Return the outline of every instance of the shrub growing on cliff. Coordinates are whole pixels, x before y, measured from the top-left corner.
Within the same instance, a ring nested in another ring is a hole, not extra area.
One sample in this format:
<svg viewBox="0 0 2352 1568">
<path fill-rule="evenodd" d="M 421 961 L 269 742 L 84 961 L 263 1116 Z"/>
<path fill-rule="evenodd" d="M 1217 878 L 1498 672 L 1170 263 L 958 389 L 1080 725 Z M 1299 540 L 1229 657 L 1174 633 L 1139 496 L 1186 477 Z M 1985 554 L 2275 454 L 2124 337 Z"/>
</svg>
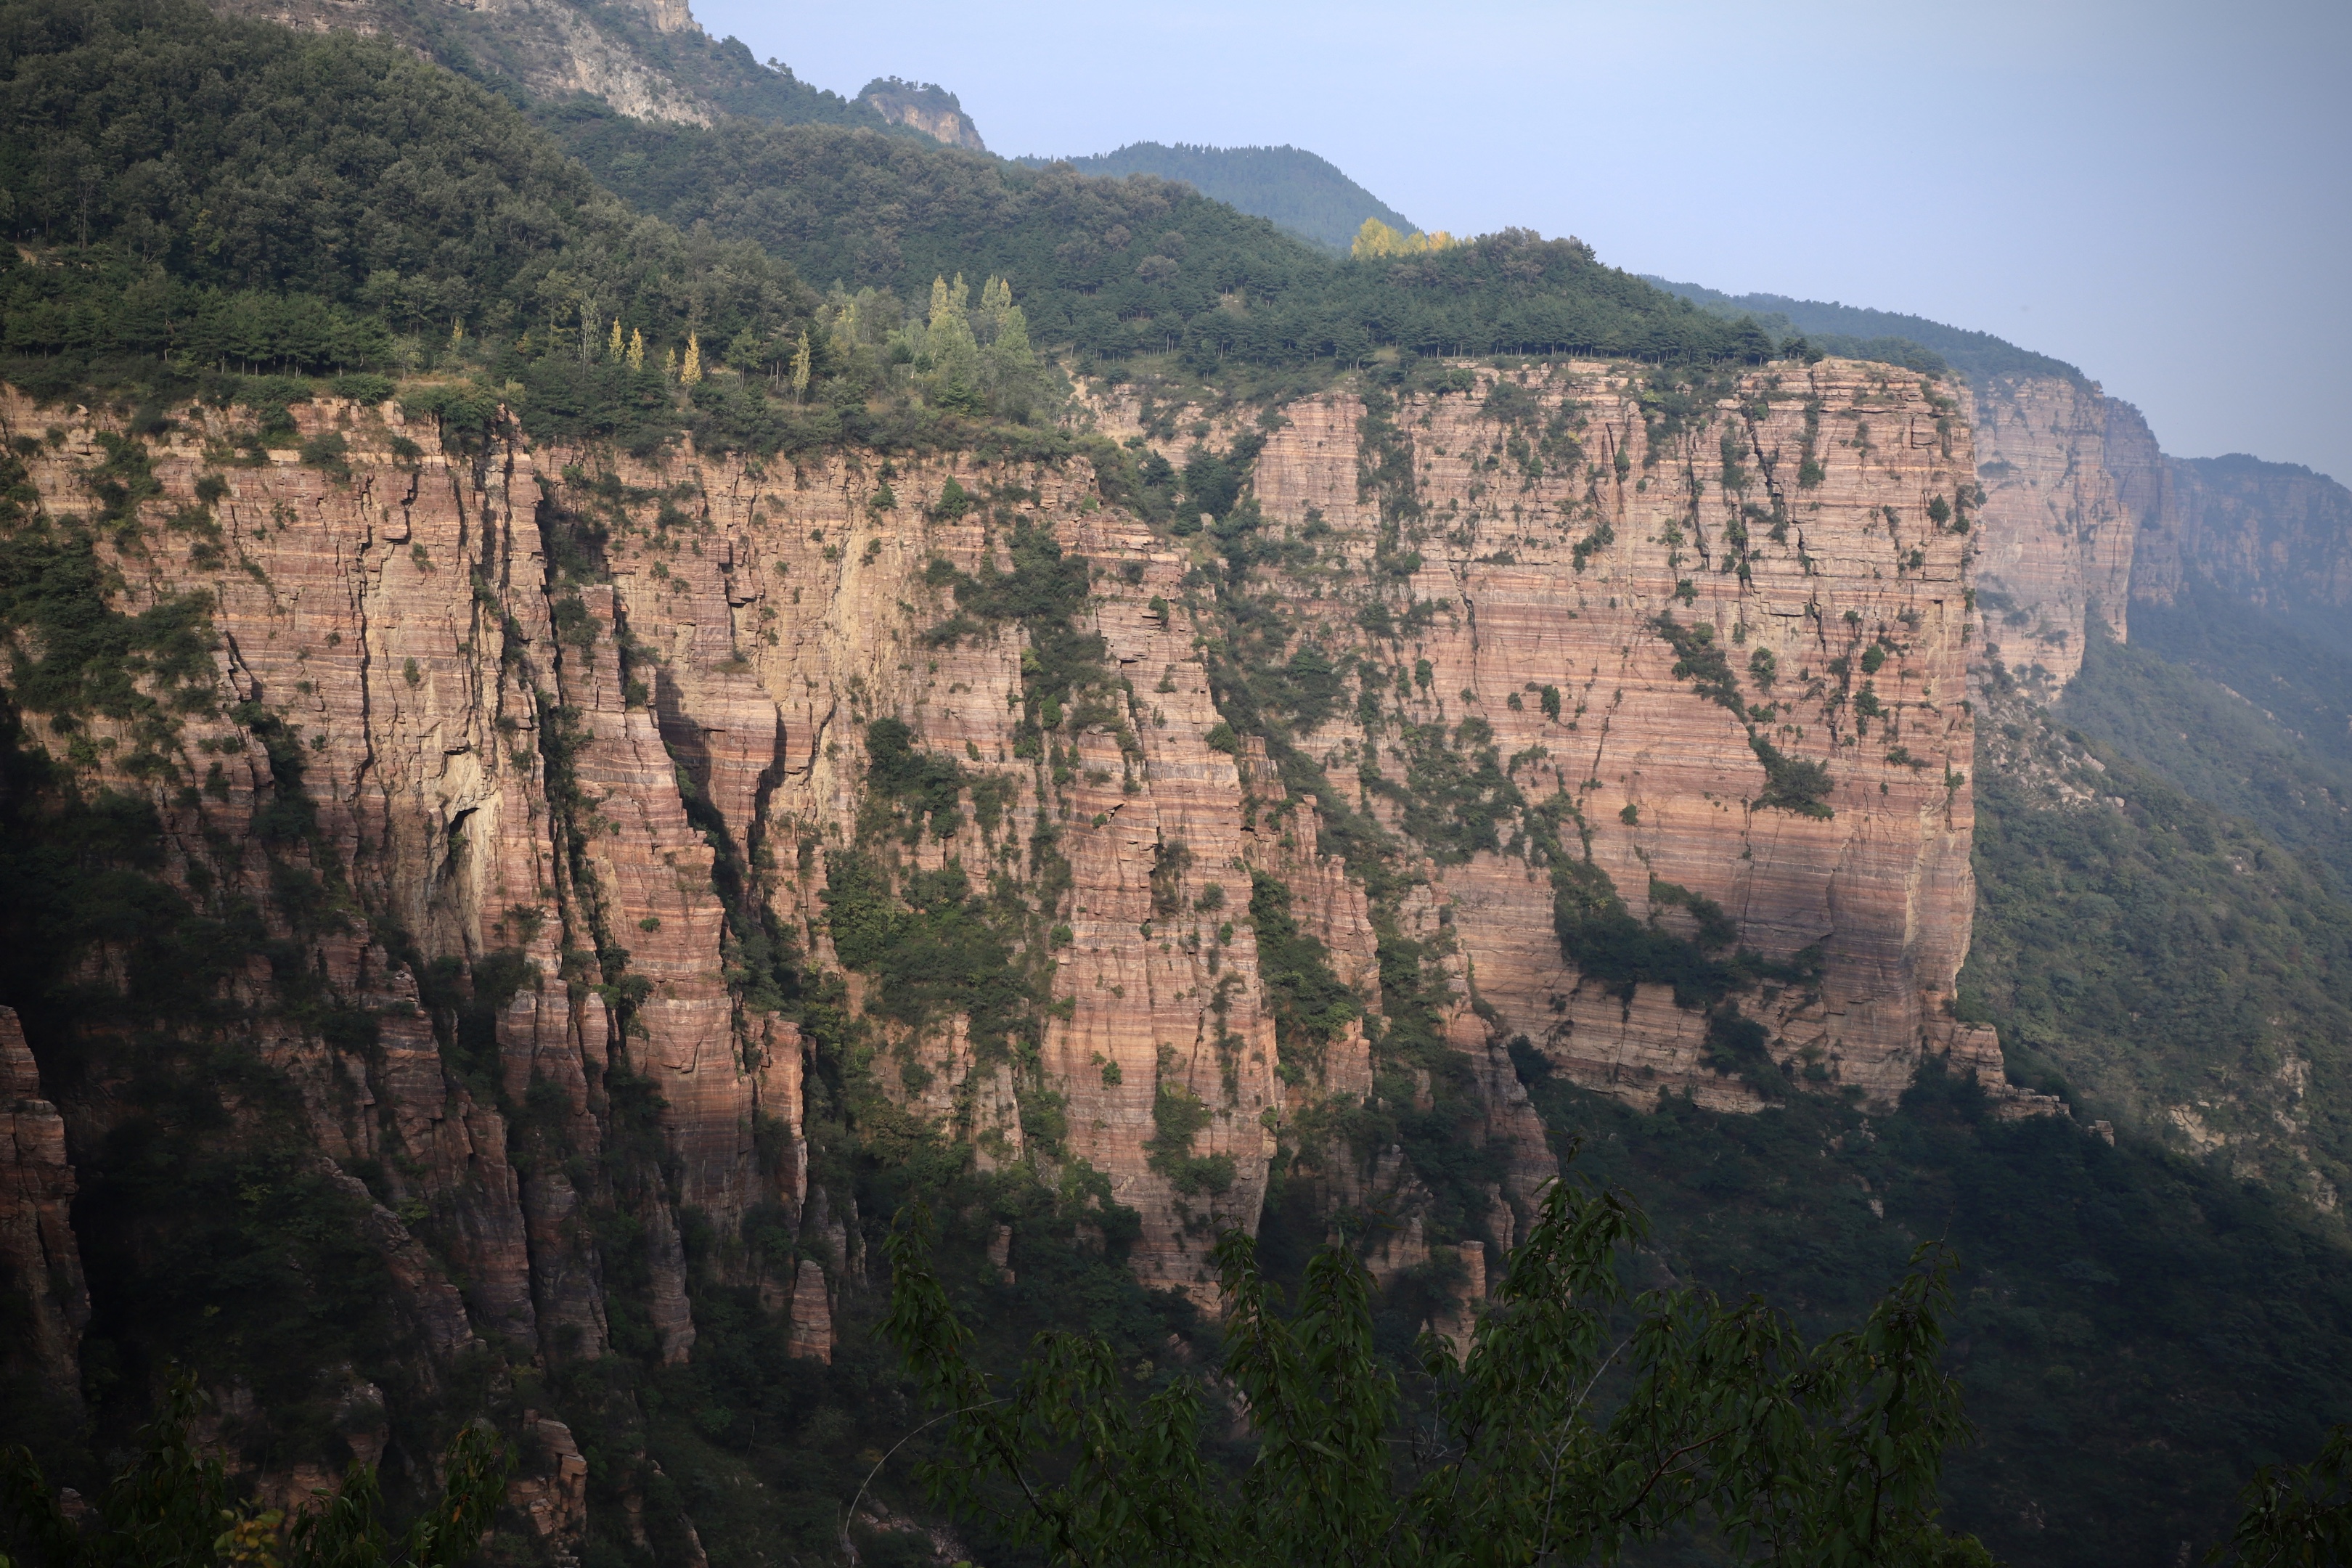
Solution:
<svg viewBox="0 0 2352 1568">
<path fill-rule="evenodd" d="M 1815 1563 L 1990 1564 L 1984 1548 L 1937 1525 L 1937 1480 L 1945 1450 L 1969 1436 L 1957 1383 L 1938 1367 L 1950 1256 L 1929 1243 L 1861 1327 L 1807 1346 L 1786 1317 L 1753 1299 L 1728 1303 L 1700 1289 L 1626 1295 L 1619 1258 L 1647 1237 L 1646 1221 L 1622 1197 L 1557 1184 L 1466 1347 L 1423 1335 L 1416 1354 L 1437 1419 L 1409 1436 L 1399 1429 L 1397 1377 L 1375 1354 L 1370 1277 L 1344 1244 L 1324 1247 L 1307 1267 L 1296 1314 L 1282 1318 L 1247 1235 L 1227 1232 L 1214 1252 L 1228 1308 L 1224 1374 L 1250 1425 L 1237 1474 L 1219 1463 L 1201 1427 L 1207 1390 L 1189 1377 L 1139 1401 L 1108 1346 L 1095 1337 L 1048 1331 L 1015 1378 L 1000 1385 L 981 1370 L 928 1258 L 929 1215 L 904 1214 L 889 1242 L 894 1289 L 884 1329 L 949 1426 L 948 1457 L 923 1468 L 934 1497 L 961 1512 L 1007 1502 L 1013 1531 L 1059 1564 L 1513 1563 L 1615 1560 L 1626 1547 L 1692 1523 L 1713 1530 L 1736 1553 Z"/>
</svg>

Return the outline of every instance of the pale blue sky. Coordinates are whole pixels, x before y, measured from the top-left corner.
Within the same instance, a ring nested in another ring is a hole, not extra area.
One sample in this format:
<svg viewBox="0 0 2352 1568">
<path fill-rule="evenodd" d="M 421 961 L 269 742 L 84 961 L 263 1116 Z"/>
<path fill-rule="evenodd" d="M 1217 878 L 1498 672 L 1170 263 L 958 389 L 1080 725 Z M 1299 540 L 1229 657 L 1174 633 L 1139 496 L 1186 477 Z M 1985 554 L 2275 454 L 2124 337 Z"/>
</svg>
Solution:
<svg viewBox="0 0 2352 1568">
<path fill-rule="evenodd" d="M 2168 449 L 2187 457 L 2236 450 L 2311 465 L 2352 483 L 2352 3 L 1813 3 L 1318 4 L 1265 0 L 1146 5 L 693 0 L 704 25 L 845 94 L 877 74 L 936 80 L 956 91 L 996 153 L 1095 153 L 1135 140 L 1292 143 L 1320 153 L 1422 226 L 1473 234 L 1512 225 L 1582 237 L 1610 263 L 1736 291 L 1764 290 L 1900 310 L 1988 331 L 2073 362 L 2145 410 Z"/>
</svg>

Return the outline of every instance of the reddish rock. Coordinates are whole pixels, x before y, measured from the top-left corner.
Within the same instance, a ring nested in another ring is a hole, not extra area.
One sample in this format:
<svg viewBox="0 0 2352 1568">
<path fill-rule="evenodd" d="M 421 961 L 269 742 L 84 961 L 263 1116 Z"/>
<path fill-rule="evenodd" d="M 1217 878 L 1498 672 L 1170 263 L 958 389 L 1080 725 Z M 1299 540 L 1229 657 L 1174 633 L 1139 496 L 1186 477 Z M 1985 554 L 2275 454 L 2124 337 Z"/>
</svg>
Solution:
<svg viewBox="0 0 2352 1568">
<path fill-rule="evenodd" d="M 1976 474 L 1986 494 L 1978 526 L 1977 578 L 1987 646 L 2043 700 L 2051 700 L 2080 668 L 2088 616 L 2097 616 L 2114 638 L 2125 640 L 2139 513 L 2150 501 L 2143 447 L 2152 456 L 2154 445 L 2136 410 L 2103 395 L 2095 386 L 2051 376 L 2000 376 L 1974 391 L 1963 388 L 1975 434 Z"/>
<path fill-rule="evenodd" d="M 264 855 L 231 853 L 284 792 L 251 721 L 272 716 L 299 744 L 318 833 L 278 855 L 347 893 L 351 930 L 301 937 L 336 994 L 379 1017 L 375 1049 L 348 1052 L 286 1028 L 265 1049 L 298 1087 L 326 1154 L 376 1162 L 392 1191 L 369 1222 L 411 1315 L 444 1360 L 481 1336 L 587 1357 L 608 1344 L 597 1206 L 639 1220 L 659 1352 L 679 1360 L 693 1344 L 681 1214 L 711 1226 L 713 1260 L 787 1319 L 797 1354 L 830 1356 L 844 1291 L 866 1288 L 860 1225 L 809 1182 L 801 1031 L 764 1010 L 742 933 L 788 942 L 806 968 L 836 969 L 823 896 L 829 869 L 862 836 L 867 725 L 887 717 L 1005 797 L 992 822 L 968 794 L 953 836 L 873 841 L 901 869 L 1003 870 L 1027 901 L 1050 984 L 1034 1061 L 940 1016 L 916 1028 L 880 1016 L 868 974 L 847 975 L 850 1013 L 871 1027 L 876 1087 L 990 1165 L 1090 1166 L 1141 1219 L 1138 1275 L 1213 1302 L 1208 1250 L 1220 1229 L 1255 1225 L 1279 1143 L 1318 1102 L 1351 1106 L 1374 1089 L 1366 1030 L 1351 1026 L 1286 1083 L 1248 907 L 1254 871 L 1290 888 L 1295 918 L 1368 1003 L 1379 988 L 1374 909 L 1258 747 L 1213 748 L 1219 715 L 1183 583 L 1211 552 L 1101 506 L 1089 472 L 934 459 L 891 471 L 856 453 L 800 462 L 537 449 L 507 426 L 477 459 L 450 459 L 399 411 L 325 401 L 296 411 L 350 444 L 348 480 L 290 462 L 219 467 L 237 416 L 197 409 L 149 447 L 161 491 L 142 540 L 110 552 L 130 610 L 196 587 L 215 595 L 220 695 L 247 720 L 188 718 L 176 759 L 195 794 L 128 774 L 102 750 L 83 778 L 152 800 L 165 826 L 167 875 L 251 897 L 290 940 Z M 1592 363 L 1403 405 L 1389 447 L 1369 447 L 1363 404 L 1336 393 L 1291 405 L 1256 467 L 1267 524 L 1319 557 L 1272 584 L 1325 650 L 1379 674 L 1377 754 L 1349 718 L 1360 679 L 1301 753 L 1405 843 L 1408 888 L 1382 916 L 1425 946 L 1446 983 L 1438 1026 L 1466 1064 L 1476 1110 L 1464 1135 L 1500 1146 L 1503 1178 L 1483 1199 L 1486 1240 L 1507 1247 L 1553 1165 L 1507 1049 L 1521 1035 L 1570 1077 L 1641 1104 L 1666 1089 L 1738 1110 L 1760 1101 L 1707 1059 L 1706 1020 L 1654 984 L 1622 994 L 1562 958 L 1549 872 L 1518 826 L 1464 856 L 1416 848 L 1395 801 L 1363 781 L 1405 773 L 1405 725 L 1444 725 L 1453 750 L 1494 749 L 1528 802 L 1565 801 L 1560 843 L 1608 873 L 1635 919 L 1689 921 L 1656 878 L 1720 904 L 1744 946 L 1784 964 L 1819 949 L 1820 980 L 1745 992 L 1776 1062 L 1810 1063 L 1883 1103 L 1928 1052 L 1956 1051 L 1998 1080 L 1998 1047 L 1948 1017 L 1971 906 L 1970 536 L 1933 521 L 1975 471 L 1968 426 L 1940 390 L 1883 367 L 1834 363 L 1746 374 L 1669 430 L 1621 370 Z M 1107 721 L 1050 736 L 1062 759 L 1013 755 L 1024 639 L 1012 622 L 933 637 L 958 609 L 933 563 L 978 574 L 1023 523 L 1046 527 L 1096 574 L 1080 629 L 1102 635 L 1114 686 Z M 1307 1150 L 1329 1201 L 1391 1214 L 1386 1268 L 1427 1255 L 1426 1193 L 1409 1168 Z M 488 1026 L 425 1018 L 419 972 L 445 960 L 511 985 Z M 82 417 L 28 461 L 51 511 L 84 510 L 97 424 Z M 1786 756 L 1827 769 L 1826 817 L 1770 806 L 1749 729 Z M 759 1278 L 741 1226 L 770 1205 L 830 1260 Z M 1659 627 L 1664 615 L 1729 655 L 1743 717 L 1702 692 Z M 551 558 L 576 517 L 603 530 L 601 581 L 571 582 Z M 216 558 L 200 531 L 163 526 L 208 473 L 225 479 Z M 1172 1145 L 1154 1112 L 1177 1096 L 1199 1101 L 1201 1126 Z M 11 434 L 56 421 L 9 394 L 0 421 Z M 1069 868 L 1059 892 L 1040 889 L 1046 847 Z M 978 505 L 941 506 L 951 478 Z"/>
<path fill-rule="evenodd" d="M 0 1007 L 0 1286 L 29 1307 L 29 1342 L 9 1352 L 11 1361 L 20 1349 L 53 1397 L 70 1406 L 79 1406 L 79 1344 L 90 1308 L 69 1210 L 78 1184 L 67 1154 L 65 1123 L 54 1105 L 42 1097 L 37 1069 L 14 1008 Z"/>
</svg>

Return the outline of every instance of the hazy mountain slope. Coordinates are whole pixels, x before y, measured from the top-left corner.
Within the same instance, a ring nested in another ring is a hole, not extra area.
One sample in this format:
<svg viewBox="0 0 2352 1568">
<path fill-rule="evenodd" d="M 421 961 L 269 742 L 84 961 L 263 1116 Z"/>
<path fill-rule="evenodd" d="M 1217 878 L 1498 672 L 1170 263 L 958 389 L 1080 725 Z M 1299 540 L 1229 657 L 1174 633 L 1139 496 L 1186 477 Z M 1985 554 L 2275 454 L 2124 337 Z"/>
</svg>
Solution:
<svg viewBox="0 0 2352 1568">
<path fill-rule="evenodd" d="M 1033 157 L 1020 161 L 1034 167 L 1063 161 L 1083 174 L 1115 176 L 1142 174 L 1188 183 L 1203 195 L 1268 220 L 1283 230 L 1334 252 L 1345 254 L 1367 217 L 1408 232 L 1416 226 L 1321 156 L 1293 146 L 1215 147 L 1139 142 L 1108 153 L 1055 160 Z"/>
<path fill-rule="evenodd" d="M 2352 738 L 2346 734 L 2352 661 L 2210 590 L 2182 606 L 2138 606 L 2129 646 L 2095 638 L 2082 671 L 2053 711 L 2065 723 L 2131 758 L 2184 792 L 2244 819 L 2342 889 L 2352 888 Z"/>
<path fill-rule="evenodd" d="M 2263 622 L 2342 655 L 2352 655 L 2352 488 L 2303 466 L 2234 454 L 2211 458 L 2167 458 L 2161 502 L 2139 542 L 2132 582 L 2135 622 L 2143 608 L 2194 600 L 2192 621 L 2207 619 L 2206 607 L 2221 600 L 2244 605 Z M 2320 672 L 2298 672 L 2299 655 L 2284 645 L 2273 659 L 2291 681 Z M 2221 658 L 2221 650 L 2193 638 L 2179 645 L 2202 658 Z M 2243 645 L 2253 623 L 2242 629 L 2217 627 L 2213 636 Z M 2342 735 L 2339 713 L 2320 727 Z"/>
<path fill-rule="evenodd" d="M 1952 327 L 1916 316 L 1766 293 L 1730 295 L 1696 284 L 1644 275 L 1647 281 L 1728 318 L 1748 315 L 1817 341 L 1817 344 L 1843 353 L 1874 348 L 1879 353 L 1863 357 L 1890 357 L 1905 362 L 1902 345 L 1914 343 L 1977 383 L 1995 375 L 2053 375 L 2079 383 L 2085 379 L 2077 368 L 1984 332 Z"/>
</svg>

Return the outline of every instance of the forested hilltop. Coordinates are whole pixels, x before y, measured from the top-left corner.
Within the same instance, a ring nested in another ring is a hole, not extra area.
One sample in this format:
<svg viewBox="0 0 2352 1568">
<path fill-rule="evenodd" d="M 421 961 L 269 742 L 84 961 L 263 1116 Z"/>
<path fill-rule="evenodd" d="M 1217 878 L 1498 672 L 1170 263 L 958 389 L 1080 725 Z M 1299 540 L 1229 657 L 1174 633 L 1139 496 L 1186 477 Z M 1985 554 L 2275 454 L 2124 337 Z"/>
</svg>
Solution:
<svg viewBox="0 0 2352 1568">
<path fill-rule="evenodd" d="M 1263 1453 L 1213 1373 L 1234 1350 L 1207 1257 L 1223 1227 L 1255 1228 L 1264 1277 L 1296 1298 L 1334 1234 L 1368 1292 L 1352 1363 L 1401 1413 L 1343 1436 L 1433 1488 L 1452 1450 L 1414 1444 L 1458 1385 L 1421 1330 L 1468 1336 L 1559 1171 L 1638 1199 L 1655 1232 L 1586 1257 L 1593 1409 L 1641 1408 L 1610 1347 L 1645 1320 L 1633 1290 L 1718 1289 L 1647 1342 L 1714 1390 L 1747 1386 L 1695 1324 L 1760 1336 L 1830 1456 L 1864 1454 L 1896 1361 L 1930 1404 L 1954 1377 L 1979 1440 L 1905 1437 L 1906 1545 L 2024 1563 L 2173 1563 L 2221 1539 L 2256 1465 L 2309 1459 L 2352 1394 L 2352 1288 L 2343 1226 L 2308 1179 L 2160 1141 L 2212 1040 L 2311 1039 L 2310 1145 L 2328 1156 L 2352 915 L 2309 867 L 2348 863 L 2322 806 L 2228 784 L 2232 745 L 2163 742 L 2177 671 L 2094 650 L 2063 731 L 2014 712 L 2021 784 L 1969 733 L 1970 562 L 1988 531 L 1952 380 L 1901 346 L 1852 363 L 1783 350 L 1786 325 L 1680 300 L 1566 241 L 1515 231 L 1391 260 L 1335 257 L 1181 183 L 1013 164 L 867 123 L 863 110 L 635 10 L 593 16 L 649 60 L 716 58 L 694 121 L 531 93 L 537 11 L 449 15 L 508 39 L 299 31 L 163 0 L 0 0 L 0 1436 L 94 1500 L 192 1377 L 134 1491 L 205 1502 L 178 1522 L 194 1562 L 340 1560 L 273 1537 L 264 1512 L 371 1464 L 396 1523 L 487 1499 L 496 1562 L 1020 1563 L 1012 1480 L 947 1513 L 916 1465 L 970 1466 L 886 1335 L 896 1215 L 928 1205 L 935 1283 L 999 1374 L 1045 1329 L 1100 1336 L 1096 1394 L 1201 1405 L 1202 1494 L 1231 1505 Z M 1963 869 L 1974 797 L 1979 953 L 1923 1020 L 1948 1051 L 1983 1019 L 2021 1047 L 1863 1091 L 1861 1023 L 1825 1023 L 1833 929 L 1772 929 L 1673 868 L 1829 865 Z M 1727 1512 L 1640 1474 L 1616 1493 L 1634 1561 L 1744 1562 Z M 1841 1342 L 1938 1238 L 1957 1249 L 1948 1302 Z M 0 1508 L 0 1551 L 65 1563 L 43 1513 L 21 1483 Z M 1720 773 L 1645 784 L 1594 748 L 1632 734 Z M 1653 1065 L 1609 1079 L 1562 1046 L 1570 1016 Z"/>
<path fill-rule="evenodd" d="M 1326 160 L 1310 152 L 1290 146 L 1223 148 L 1143 142 L 1097 155 L 1059 159 L 1026 158 L 1019 161 L 1033 167 L 1063 161 L 1082 174 L 1117 177 L 1140 174 L 1189 184 L 1203 195 L 1273 222 L 1279 228 L 1335 254 L 1346 253 L 1367 218 L 1376 219 L 1402 232 L 1412 232 L 1415 226 Z"/>
<path fill-rule="evenodd" d="M 706 364 L 776 374 L 808 334 L 811 378 L 839 383 L 850 337 L 882 338 L 926 317 L 935 278 L 1007 279 L 1038 345 L 1092 363 L 1171 353 L 1193 373 L 1327 374 L 1392 351 L 1570 349 L 1677 359 L 1758 359 L 1769 349 L 1760 333 L 1713 319 L 1596 262 L 1581 245 L 1509 235 L 1426 261 L 1362 264 L 1334 260 L 1181 186 L 1027 171 L 908 140 L 830 126 L 732 121 L 724 132 L 651 124 L 580 107 L 557 114 L 554 126 L 622 195 L 668 222 L 650 222 L 614 200 L 518 110 L 384 43 L 216 21 L 192 6 L 81 14 L 30 6 L 13 11 L 0 54 L 20 135 L 0 155 L 13 202 L 5 223 L 34 255 L 12 258 L 5 280 L 7 353 L 45 363 L 22 374 L 60 388 L 78 376 L 136 375 L 136 359 L 194 373 L 413 371 L 489 354 L 550 375 L 611 366 L 610 323 L 674 356 L 696 335 Z M 852 333 L 828 331 L 807 278 L 864 296 Z"/>
</svg>

